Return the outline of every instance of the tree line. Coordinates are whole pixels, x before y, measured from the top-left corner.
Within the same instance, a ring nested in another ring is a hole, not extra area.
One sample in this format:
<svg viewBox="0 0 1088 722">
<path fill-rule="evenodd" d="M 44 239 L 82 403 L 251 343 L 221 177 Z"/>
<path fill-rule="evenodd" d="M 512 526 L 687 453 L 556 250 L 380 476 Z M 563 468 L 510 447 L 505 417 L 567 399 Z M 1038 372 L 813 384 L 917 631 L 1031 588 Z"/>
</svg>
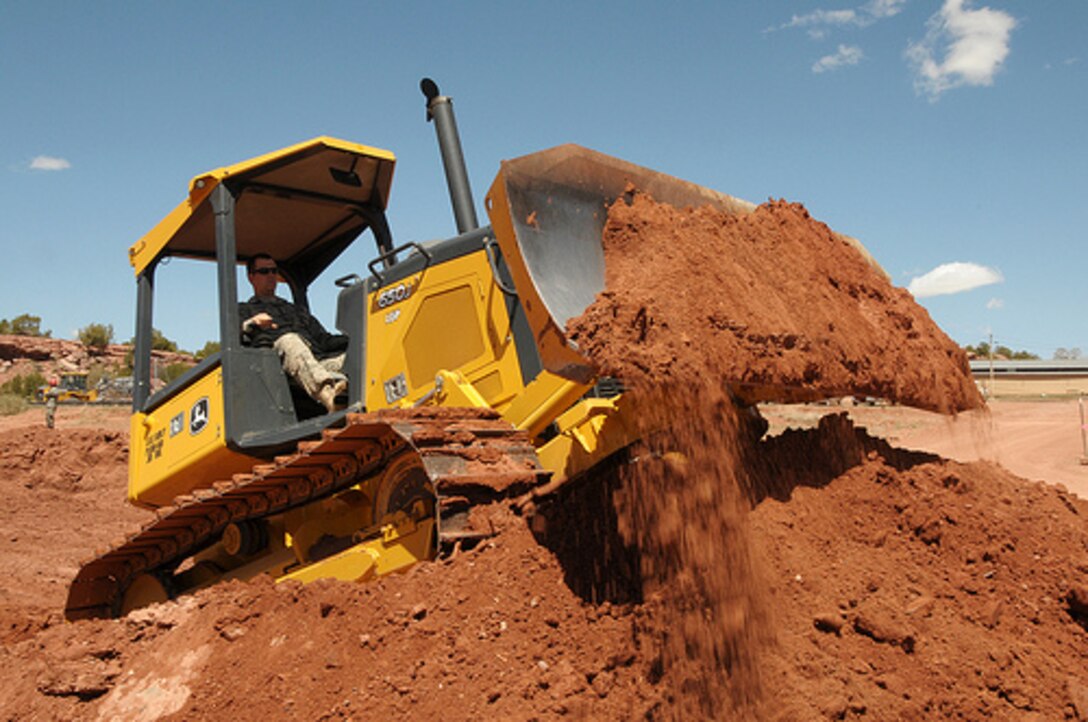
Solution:
<svg viewBox="0 0 1088 722">
<path fill-rule="evenodd" d="M 36 363 L 34 369 L 28 373 L 17 375 L 0 385 L 0 416 L 17 413 L 27 408 L 27 402 L 35 397 L 37 393 L 47 385 L 48 379 Z M 128 349 L 121 363 L 108 367 L 100 362 L 92 361 L 87 378 L 88 389 L 115 379 L 133 375 L 133 364 L 134 338 L 127 342 Z M 0 334 L 31 337 L 52 338 L 51 331 L 41 329 L 41 318 L 27 313 L 9 319 L 0 319 Z M 104 349 L 114 342 L 114 330 L 111 324 L 91 323 L 77 331 L 77 339 L 87 348 Z M 162 382 L 169 383 L 189 369 L 193 363 L 181 361 L 156 367 L 155 374 Z M 185 354 L 189 353 L 179 349 L 177 343 L 167 337 L 158 329 L 153 329 L 151 350 Z M 201 349 L 190 355 L 198 361 L 219 351 L 220 343 L 208 340 Z"/>
<path fill-rule="evenodd" d="M 992 350 L 993 357 L 1011 360 L 1040 360 L 1038 355 L 1025 350 L 1014 350 L 1004 345 L 994 345 L 991 350 L 991 344 L 984 341 L 974 345 L 967 345 L 963 348 L 968 354 L 980 358 L 989 358 Z M 1076 347 L 1070 348 L 1059 347 L 1055 350 L 1052 360 L 1075 360 L 1083 357 L 1081 349 Z"/>
<path fill-rule="evenodd" d="M 1039 356 L 1033 353 L 1023 350 L 1015 351 L 1008 347 L 1003 345 L 998 345 L 991 347 L 990 343 L 984 341 L 974 345 L 967 344 L 964 349 L 969 355 L 973 355 L 980 358 L 989 358 L 991 354 L 995 357 L 1011 360 L 1038 360 Z"/>
<path fill-rule="evenodd" d="M 9 320 L 5 318 L 0 320 L 0 334 L 42 337 L 51 338 L 51 331 L 42 332 L 40 328 L 41 321 L 40 317 L 27 314 L 23 314 Z"/>
<path fill-rule="evenodd" d="M 10 320 L 0 318 L 0 334 L 51 338 L 52 331 L 41 331 L 41 318 L 30 314 L 22 314 Z M 77 331 L 77 339 L 84 345 L 90 348 L 103 349 L 114 342 L 114 330 L 112 324 L 91 323 Z M 158 329 L 153 329 L 152 340 L 152 350 L 180 353 L 190 353 L 179 349 L 177 343 L 168 338 Z M 189 354 L 200 360 L 219 351 L 220 343 L 215 341 L 207 341 L 202 349 Z M 135 338 L 128 340 L 127 345 L 134 346 Z"/>
</svg>

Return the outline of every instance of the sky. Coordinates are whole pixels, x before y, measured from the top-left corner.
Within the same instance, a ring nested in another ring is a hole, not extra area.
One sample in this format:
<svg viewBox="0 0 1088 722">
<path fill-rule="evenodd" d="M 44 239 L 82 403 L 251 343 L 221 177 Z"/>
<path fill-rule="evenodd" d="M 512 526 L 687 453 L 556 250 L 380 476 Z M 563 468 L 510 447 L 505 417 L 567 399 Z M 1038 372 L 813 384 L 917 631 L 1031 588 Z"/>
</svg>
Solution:
<svg viewBox="0 0 1088 722">
<path fill-rule="evenodd" d="M 803 203 L 817 220 L 861 240 L 899 286 L 909 289 L 952 339 L 966 345 L 987 341 L 1051 358 L 1058 350 L 1088 349 L 1088 0 L 910 0 L 731 2 L 412 2 L 210 2 L 0 0 L 0 319 L 31 313 L 57 338 L 73 338 L 89 323 L 111 324 L 119 342 L 133 335 L 136 287 L 126 251 L 184 198 L 191 177 L 323 134 L 391 150 L 398 158 L 388 214 L 396 243 L 450 237 L 455 229 L 432 125 L 427 123 L 419 79 L 431 76 L 453 100 L 479 216 L 486 222 L 482 200 L 502 160 L 571 141 L 756 203 L 775 197 Z M 155 327 L 191 351 L 218 337 L 213 280 L 202 264 L 176 260 L 157 274 Z M 312 309 L 331 326 L 336 314 L 332 280 L 312 294 Z M 373 255 L 368 247 L 339 261 L 334 275 L 362 270 Z"/>
</svg>

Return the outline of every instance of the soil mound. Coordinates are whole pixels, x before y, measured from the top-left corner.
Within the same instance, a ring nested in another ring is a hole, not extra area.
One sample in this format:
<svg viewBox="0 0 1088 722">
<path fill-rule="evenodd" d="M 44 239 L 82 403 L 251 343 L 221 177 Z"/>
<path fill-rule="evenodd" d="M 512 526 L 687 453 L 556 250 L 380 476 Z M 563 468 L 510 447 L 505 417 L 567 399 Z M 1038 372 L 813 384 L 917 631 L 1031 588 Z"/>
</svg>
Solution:
<svg viewBox="0 0 1088 722">
<path fill-rule="evenodd" d="M 782 701 L 781 714 L 790 719 L 1088 719 L 1085 666 L 1088 656 L 1083 589 L 1088 538 L 1083 524 L 1088 504 L 1043 482 L 1028 483 L 987 462 L 966 465 L 942 461 L 897 465 L 872 452 L 825 487 L 797 487 L 786 501 L 766 500 L 752 514 L 753 547 L 767 572 L 777 635 L 764 657 L 767 684 Z"/>
<path fill-rule="evenodd" d="M 117 431 L 99 431 L 87 429 L 73 429 L 61 434 L 43 427 L 31 427 L 0 431 L 0 448 L 5 449 L 0 459 L 0 474 L 18 478 L 26 489 L 47 489 L 72 492 L 91 492 L 115 489 L 119 468 L 123 470 L 127 460 L 128 441 L 126 435 Z"/>
<path fill-rule="evenodd" d="M 746 468 L 744 488 L 758 503 L 727 536 L 743 542 L 747 568 L 719 571 L 741 584 L 707 619 L 741 626 L 704 644 L 730 654 L 719 667 L 677 669 L 664 635 L 681 616 L 669 605 L 715 584 L 699 580 L 702 567 L 681 579 L 681 594 L 643 583 L 644 569 L 611 501 L 621 482 L 568 489 L 560 504 L 597 522 L 595 539 L 583 528 L 580 554 L 551 543 L 559 528 L 534 537 L 523 520 L 499 505 L 489 512 L 499 536 L 474 550 L 368 585 L 319 583 L 307 586 L 231 583 L 113 621 L 61 622 L 62 585 L 47 610 L 26 599 L 6 606 L 0 660 L 10 672 L 0 684 L 0 715 L 12 719 L 119 718 L 127 719 L 408 718 L 437 714 L 444 718 L 674 718 L 699 692 L 685 687 L 724 665 L 728 692 L 747 689 L 750 694 L 729 702 L 739 719 L 1085 718 L 1088 713 L 1088 619 L 1086 503 L 1043 483 L 1027 483 L 988 463 L 959 464 L 889 447 L 838 416 L 829 416 L 816 428 L 751 442 L 742 454 L 762 460 Z M 29 563 L 8 577 L 32 586 L 51 549 L 62 547 L 72 559 L 86 552 L 86 539 L 63 536 L 47 544 L 21 536 L 36 526 L 78 517 L 89 530 L 110 524 L 123 488 L 123 465 L 118 458 L 111 505 L 75 507 L 73 492 L 6 516 L 10 548 Z M 708 558 L 729 561 L 736 552 L 717 547 Z M 741 642 L 731 649 L 717 643 L 724 638 Z"/>
<path fill-rule="evenodd" d="M 127 437 L 121 432 L 81 428 L 45 429 L 36 413 L 32 416 L 36 426 L 0 430 L 0 493 L 4 494 L 0 512 L 5 552 L 0 555 L 0 575 L 9 581 L 0 588 L 0 637 L 23 634 L 62 611 L 68 588 L 81 560 L 146 517 L 146 513 L 123 504 L 127 475 Z"/>
<path fill-rule="evenodd" d="M 748 400 L 799 401 L 850 395 L 877 397 L 946 414 L 984 405 L 971 376 L 965 353 L 942 332 L 906 290 L 896 288 L 853 245 L 810 216 L 802 205 L 777 201 L 766 203 L 750 214 L 732 215 L 708 208 L 677 209 L 636 193 L 629 204 L 620 200 L 611 207 L 603 236 L 606 264 L 606 290 L 581 318 L 567 323 L 572 340 L 606 372 L 637 385 L 652 387 L 673 381 L 701 383 L 708 371 L 729 382 L 737 395 Z"/>
<path fill-rule="evenodd" d="M 606 373 L 629 384 L 647 446 L 635 458 L 660 458 L 666 463 L 641 462 L 623 469 L 621 524 L 637 551 L 644 590 L 661 602 L 656 638 L 670 709 L 680 717 L 708 717 L 729 709 L 738 716 L 758 715 L 764 703 L 760 651 L 772 637 L 767 623 L 768 595 L 752 559 L 747 508 L 791 481 L 777 469 L 767 474 L 767 463 L 788 466 L 795 457 L 752 445 L 767 429 L 755 408 L 743 403 L 869 394 L 947 413 L 983 405 L 963 355 L 904 290 L 897 290 L 852 244 L 812 219 L 801 205 L 770 201 L 749 214 L 733 215 L 708 208 L 682 209 L 656 203 L 644 194 L 634 193 L 611 206 L 603 235 L 607 289 L 569 328 L 572 340 Z M 857 461 L 857 451 L 843 436 L 812 456 L 839 473 Z M 809 479 L 824 469 L 808 468 Z"/>
</svg>

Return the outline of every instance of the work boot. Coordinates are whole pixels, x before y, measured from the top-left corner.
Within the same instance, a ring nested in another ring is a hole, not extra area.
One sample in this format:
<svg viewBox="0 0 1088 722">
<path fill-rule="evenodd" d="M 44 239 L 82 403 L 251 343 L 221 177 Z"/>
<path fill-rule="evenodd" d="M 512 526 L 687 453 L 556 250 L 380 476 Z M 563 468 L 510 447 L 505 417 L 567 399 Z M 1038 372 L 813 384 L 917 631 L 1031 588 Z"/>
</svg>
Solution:
<svg viewBox="0 0 1088 722">
<path fill-rule="evenodd" d="M 336 410 L 336 398 L 347 391 L 347 379 L 342 377 L 340 378 L 330 378 L 322 387 L 318 393 L 318 400 L 326 409 L 330 413 Z"/>
</svg>

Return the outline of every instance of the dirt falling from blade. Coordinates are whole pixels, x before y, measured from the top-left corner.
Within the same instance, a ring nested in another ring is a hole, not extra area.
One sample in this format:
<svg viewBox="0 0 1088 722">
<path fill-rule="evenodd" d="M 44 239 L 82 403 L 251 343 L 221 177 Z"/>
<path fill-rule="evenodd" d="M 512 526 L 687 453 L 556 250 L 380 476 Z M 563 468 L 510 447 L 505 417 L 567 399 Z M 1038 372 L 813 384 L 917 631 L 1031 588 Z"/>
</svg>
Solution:
<svg viewBox="0 0 1088 722">
<path fill-rule="evenodd" d="M 657 668 L 668 708 L 680 718 L 712 718 L 729 709 L 732 716 L 763 717 L 773 713 L 774 695 L 765 695 L 760 659 L 773 639 L 768 588 L 754 564 L 747 525 L 753 486 L 770 484 L 752 451 L 766 427 L 752 403 L 763 400 L 799 401 L 846 395 L 877 396 L 947 414 L 983 405 L 963 354 L 903 289 L 898 289 L 852 244 L 812 218 L 801 205 L 770 201 L 749 215 L 735 216 L 709 209 L 676 209 L 636 193 L 611 207 L 603 238 L 606 263 L 606 289 L 583 315 L 567 324 L 570 336 L 604 374 L 624 379 L 637 406 L 643 444 L 632 452 L 616 502 L 622 534 L 639 549 L 643 595 L 649 609 L 640 632 L 658 656 Z"/>
<path fill-rule="evenodd" d="M 723 393 L 708 395 L 704 389 L 675 385 L 639 395 L 638 406 L 647 439 L 631 452 L 631 462 L 622 468 L 622 485 L 616 501 L 621 534 L 639 550 L 647 613 L 640 621 L 639 633 L 658 658 L 657 666 L 670 711 L 677 719 L 711 719 L 728 711 L 739 719 L 759 714 L 763 689 L 758 656 L 770 637 L 766 586 L 753 567 L 748 530 L 748 500 L 744 497 L 738 443 L 751 428 L 744 415 Z"/>
</svg>

